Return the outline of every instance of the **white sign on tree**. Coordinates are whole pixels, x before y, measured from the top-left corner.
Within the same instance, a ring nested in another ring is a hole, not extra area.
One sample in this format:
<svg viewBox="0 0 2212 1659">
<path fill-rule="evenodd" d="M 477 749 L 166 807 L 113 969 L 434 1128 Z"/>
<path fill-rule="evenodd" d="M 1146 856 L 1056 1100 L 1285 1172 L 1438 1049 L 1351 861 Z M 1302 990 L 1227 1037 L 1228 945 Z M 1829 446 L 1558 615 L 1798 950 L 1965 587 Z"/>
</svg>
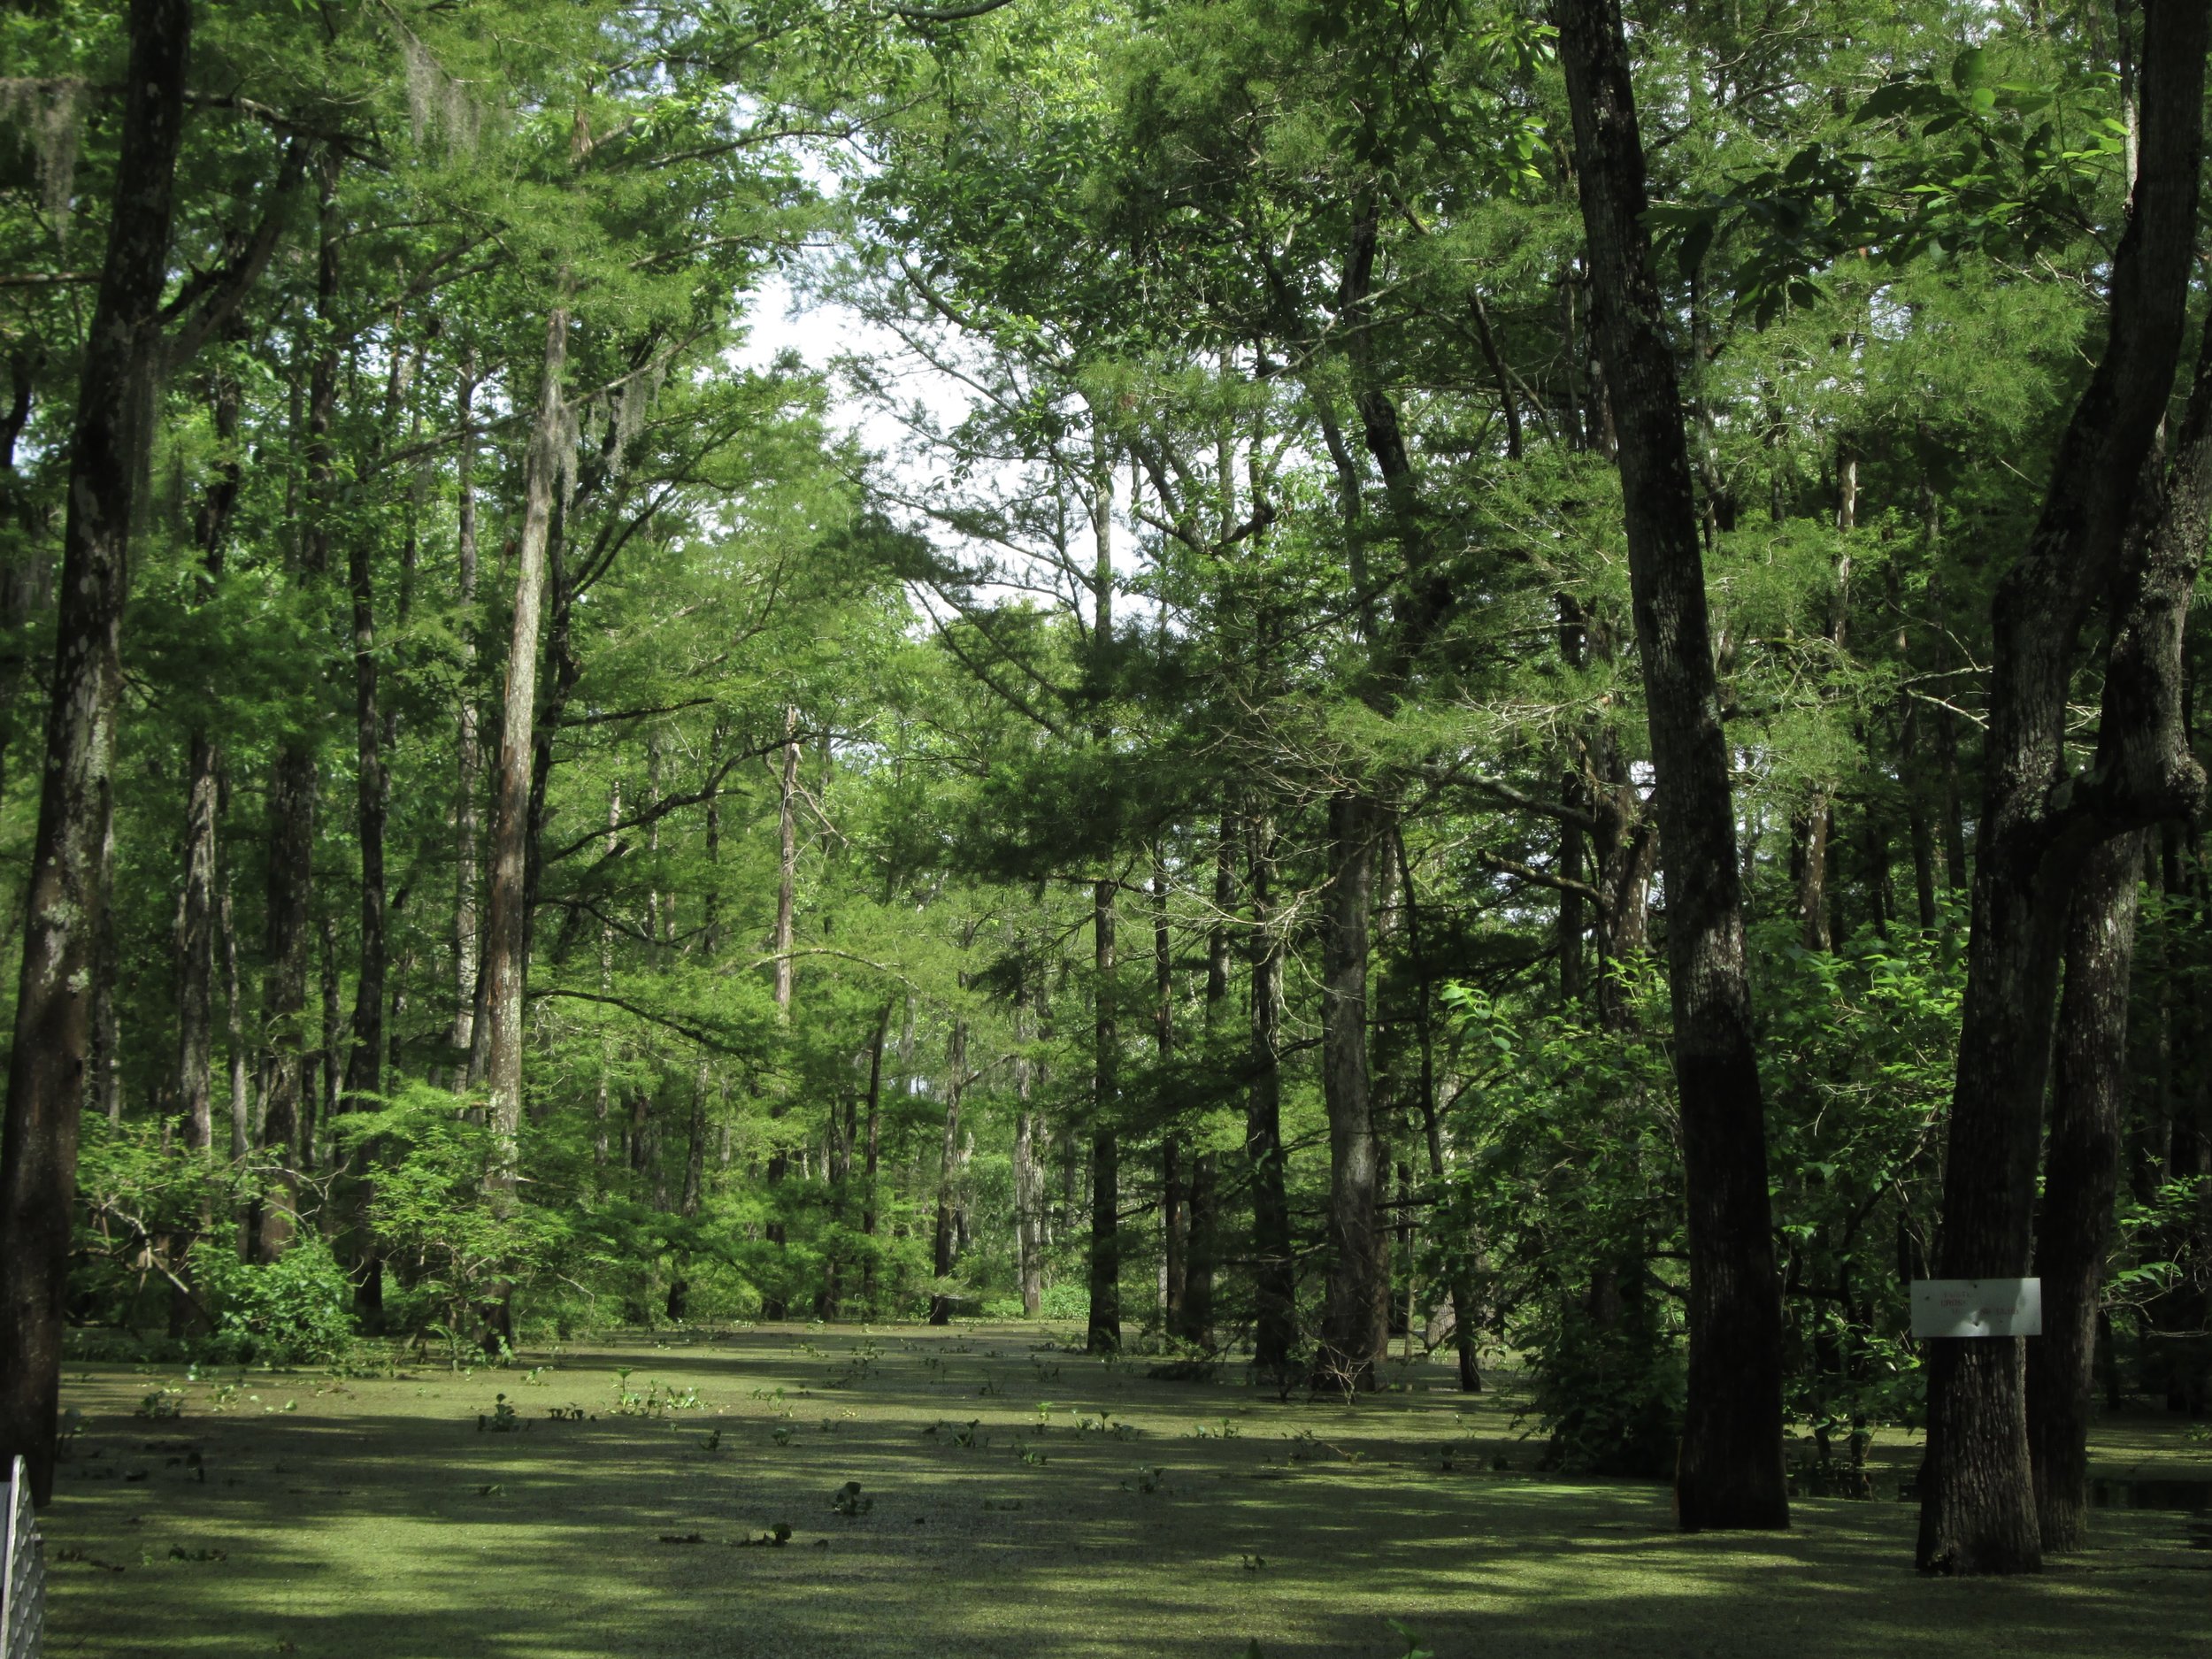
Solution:
<svg viewBox="0 0 2212 1659">
<path fill-rule="evenodd" d="M 2032 1336 L 2042 1332 L 2040 1278 L 1978 1279 L 1924 1279 L 1911 1285 L 1912 1334 L 1915 1339 Z"/>
</svg>

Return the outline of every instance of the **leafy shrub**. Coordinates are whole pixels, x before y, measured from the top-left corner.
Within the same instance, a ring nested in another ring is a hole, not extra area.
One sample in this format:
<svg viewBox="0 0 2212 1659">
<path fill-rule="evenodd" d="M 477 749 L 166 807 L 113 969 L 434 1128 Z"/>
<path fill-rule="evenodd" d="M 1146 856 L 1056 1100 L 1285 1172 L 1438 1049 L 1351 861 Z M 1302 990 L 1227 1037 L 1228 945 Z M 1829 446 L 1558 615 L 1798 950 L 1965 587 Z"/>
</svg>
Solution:
<svg viewBox="0 0 2212 1659">
<path fill-rule="evenodd" d="M 1628 987 L 1648 1024 L 1609 1030 L 1556 1015 L 1532 1017 L 1470 990 L 1450 994 L 1462 1030 L 1491 1063 L 1482 1087 L 1467 1091 L 1453 1112 L 1455 1136 L 1466 1153 L 1453 1174 L 1435 1232 L 1443 1249 L 1472 1246 L 1476 1253 L 1449 1264 L 1486 1290 L 1509 1345 L 1529 1356 L 1538 1417 L 1551 1436 L 1546 1463 L 1572 1471 L 1658 1478 L 1671 1471 L 1686 1383 L 1681 1321 L 1675 1306 L 1681 1277 L 1680 1174 L 1667 1053 L 1649 1033 L 1658 991 L 1647 972 Z"/>
<path fill-rule="evenodd" d="M 1052 1321 L 1087 1321 L 1089 1309 L 1088 1287 L 1079 1284 L 1060 1284 L 1045 1287 L 1041 1294 L 1039 1318 Z M 1017 1296 L 1002 1296 L 985 1301 L 980 1307 L 981 1317 L 995 1320 L 1015 1320 L 1026 1317 L 1021 1302 Z"/>
<path fill-rule="evenodd" d="M 299 1237 L 284 1254 L 268 1263 L 242 1263 L 226 1248 L 204 1241 L 192 1252 L 195 1278 L 216 1328 L 197 1345 L 206 1357 L 226 1361 L 282 1363 L 327 1362 L 339 1356 L 355 1338 L 352 1284 L 322 1238 L 309 1233 Z"/>
<path fill-rule="evenodd" d="M 342 1146 L 352 1155 L 366 1141 L 379 1163 L 368 1217 L 375 1242 L 397 1278 L 385 1302 L 385 1325 L 394 1333 L 448 1335 L 452 1340 L 477 1327 L 476 1308 L 500 1297 L 502 1286 L 534 1284 L 562 1240 L 563 1224 L 549 1209 L 525 1202 L 503 1216 L 483 1200 L 486 1175 L 495 1150 L 490 1129 L 470 1117 L 469 1102 L 424 1083 L 410 1083 L 394 1093 L 379 1111 L 348 1114 L 334 1126 Z"/>
<path fill-rule="evenodd" d="M 1087 1286 L 1070 1283 L 1052 1285 L 1044 1288 L 1041 1295 L 1040 1316 L 1044 1319 L 1056 1321 L 1087 1321 L 1090 1310 L 1089 1293 Z"/>
</svg>

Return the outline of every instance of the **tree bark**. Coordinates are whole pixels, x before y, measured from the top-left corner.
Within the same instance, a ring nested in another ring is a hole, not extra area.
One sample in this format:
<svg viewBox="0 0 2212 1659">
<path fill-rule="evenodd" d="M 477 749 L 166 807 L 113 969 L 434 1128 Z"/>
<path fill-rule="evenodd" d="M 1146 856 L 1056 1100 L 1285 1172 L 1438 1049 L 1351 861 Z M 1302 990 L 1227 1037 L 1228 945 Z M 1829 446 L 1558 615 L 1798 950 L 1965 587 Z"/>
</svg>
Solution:
<svg viewBox="0 0 2212 1659">
<path fill-rule="evenodd" d="M 224 980 L 230 1074 L 230 1155 L 234 1164 L 242 1164 L 250 1152 L 254 1134 L 246 1025 L 233 901 L 228 872 L 224 872 L 219 888 L 218 918 Z M 219 792 L 219 813 L 223 802 Z"/>
<path fill-rule="evenodd" d="M 797 738 L 798 709 L 793 705 L 785 710 L 785 740 L 781 752 L 779 801 L 779 884 L 772 945 L 773 999 L 780 1018 L 787 1023 L 794 988 L 793 961 L 796 849 L 795 809 L 801 746 Z M 785 1178 L 789 1158 L 780 1144 L 774 1144 L 766 1161 L 765 1181 L 772 1189 L 780 1186 Z M 764 1227 L 766 1240 L 781 1250 L 787 1242 L 787 1228 L 779 1210 L 772 1210 L 772 1218 Z M 780 1292 L 764 1297 L 763 1317 L 783 1317 L 786 1304 Z M 768 1115 L 772 1125 L 782 1120 L 787 1103 L 779 1097 L 771 1101 Z"/>
<path fill-rule="evenodd" d="M 868 1241 L 863 1258 L 863 1301 L 871 1317 L 876 1313 L 877 1236 L 879 1219 L 878 1195 L 883 1040 L 887 1029 L 889 1006 L 887 1002 L 873 1050 L 865 1117 L 865 1133 L 862 1199 L 862 1233 Z M 910 1000 L 907 1017 L 910 1032 L 911 1004 Z M 902 1054 L 906 1048 L 902 1033 Z"/>
<path fill-rule="evenodd" d="M 1648 712 L 1663 861 L 1690 1258 L 1688 1401 L 1676 1486 L 1678 1517 L 1685 1529 L 1786 1526 L 1788 1518 L 1782 1454 L 1780 1291 L 1773 1257 L 1762 1095 L 1751 1025 L 1728 764 L 1709 632 L 1697 517 L 1678 382 L 1650 258 L 1644 164 L 1617 0 L 1559 0 L 1557 11 L 1601 349 L 1622 479 L 1633 609 Z"/>
<path fill-rule="evenodd" d="M 1121 1341 L 1119 1295 L 1120 1249 L 1118 1204 L 1118 1035 L 1114 998 L 1116 956 L 1115 882 L 1102 878 L 1094 884 L 1093 910 L 1094 990 L 1094 1072 L 1091 1135 L 1092 1178 L 1088 1277 L 1090 1303 L 1086 1340 L 1088 1352 L 1118 1353 Z"/>
<path fill-rule="evenodd" d="M 2041 1542 L 2046 1552 L 2071 1552 L 2086 1547 L 2088 1432 L 2100 1298 L 2117 1186 L 2126 1075 L 2129 994 L 2135 939 L 2142 835 L 2113 838 L 2094 850 L 2074 890 L 2066 926 L 2063 989 L 2060 999 L 2046 1184 L 2038 1226 L 2036 1267 L 2043 1289 L 2043 1333 L 2026 1347 L 2028 1430 Z"/>
<path fill-rule="evenodd" d="M 150 444 L 153 368 L 159 357 L 158 309 L 167 264 L 192 12 L 187 0 L 131 0 L 127 67 L 108 245 L 80 373 L 79 405 L 72 436 L 55 658 L 0 1163 L 0 1463 L 19 1454 L 27 1460 L 34 1498 L 42 1507 L 52 1498 L 64 1310 L 73 1207 L 78 1123 L 85 1080 L 96 937 L 108 907 L 111 867 L 113 748 L 120 684 L 119 626 L 128 588 L 129 541 L 137 487 Z"/>
<path fill-rule="evenodd" d="M 261 1143 L 277 1160 L 259 1210 L 257 1253 L 264 1261 L 280 1254 L 296 1231 L 299 1166 L 306 1154 L 302 1133 L 311 1108 L 306 1098 L 307 976 L 313 855 L 319 781 L 315 747 L 305 736 L 290 735 L 279 743 L 270 778 L 265 930 L 267 969 L 263 1008 L 269 1075 Z M 306 510 L 294 563 L 294 580 L 306 586 L 327 569 L 336 477 L 333 430 L 339 380 L 336 308 L 339 287 L 335 157 L 326 153 L 318 157 L 319 247 L 317 292 L 306 414 Z"/>
<path fill-rule="evenodd" d="M 1386 1348 L 1386 1294 L 1389 1270 L 1387 1230 L 1381 1225 L 1381 1202 L 1386 1170 L 1376 1132 L 1367 1045 L 1367 970 L 1378 808 L 1367 796 L 1345 791 L 1329 802 L 1330 876 L 1323 918 L 1322 1067 L 1331 1155 L 1327 1227 L 1330 1259 L 1312 1386 L 1348 1395 L 1376 1386 L 1376 1366 Z"/>
<path fill-rule="evenodd" d="M 1992 600 L 1993 649 L 1968 967 L 1946 1164 L 1938 1277 L 1982 1279 L 2024 1276 L 2030 1265 L 2039 1121 L 2048 1067 L 2050 1023 L 2069 887 L 2088 847 L 2124 825 L 2086 822 L 2075 799 L 2106 793 L 2070 780 L 2062 788 L 2067 695 L 2080 629 L 2091 605 L 2111 591 L 2182 344 L 2200 173 L 2207 8 L 2202 0 L 2173 0 L 2147 13 L 2142 160 L 2125 230 L 2112 263 L 2107 346 L 2062 434 L 2038 526 Z M 1930 1349 L 1928 1425 L 1917 1556 L 1922 1570 L 1985 1574 L 2035 1571 L 2042 1562 L 2024 1409 L 2022 1339 L 1935 1341 Z M 2119 648 L 2109 668 L 2099 754 L 2135 736 L 2139 721 L 2115 718 L 2113 678 L 2127 679 Z M 2083 818 L 2083 844 L 2064 846 L 2058 828 L 2070 815 Z"/>
<path fill-rule="evenodd" d="M 1206 1348 L 1212 1345 L 1214 1282 L 1220 1252 L 1217 1155 L 1208 1149 L 1192 1157 L 1187 1196 L 1187 1238 L 1182 1303 L 1179 1320 L 1171 1333 Z M 1224 1040 L 1223 1028 L 1230 1010 L 1229 994 L 1233 946 L 1230 919 L 1236 902 L 1235 863 L 1240 833 L 1233 814 L 1224 811 L 1215 849 L 1212 924 L 1209 929 L 1204 1013 L 1208 1048 L 1215 1050 Z"/>
<path fill-rule="evenodd" d="M 1171 1120 L 1163 1131 L 1161 1148 L 1162 1202 L 1162 1327 L 1172 1333 L 1179 1325 L 1187 1275 L 1187 1181 L 1181 1138 Z M 1152 879 L 1155 996 L 1154 1021 L 1156 1056 L 1164 1070 L 1171 1062 L 1174 1048 L 1171 939 L 1169 925 L 1169 887 L 1165 863 L 1156 849 Z"/>
<path fill-rule="evenodd" d="M 476 662 L 475 626 L 479 570 L 473 399 L 478 381 L 478 357 L 473 349 L 467 354 L 459 387 L 457 411 L 462 434 L 456 460 L 458 599 L 463 614 L 462 638 L 464 680 L 457 708 L 455 816 L 455 901 L 452 949 L 454 1002 L 449 1043 L 455 1052 L 455 1076 L 465 1080 L 468 1069 L 465 1057 L 474 1047 L 477 987 L 480 968 L 479 904 L 481 823 L 479 793 L 482 765 L 480 705 L 471 677 Z"/>
<path fill-rule="evenodd" d="M 206 728 L 196 726 L 188 738 L 184 884 L 179 911 L 177 991 L 179 1013 L 178 1111 L 184 1144 L 192 1150 L 206 1149 L 213 1141 L 213 1025 L 221 756 Z M 219 452 L 211 482 L 195 518 L 204 575 L 198 589 L 203 601 L 211 598 L 223 568 L 227 534 L 240 488 L 242 469 L 236 451 L 242 395 L 236 376 L 219 369 L 210 385 L 211 414 Z"/>
<path fill-rule="evenodd" d="M 10 351 L 11 393 L 4 414 L 0 414 L 0 789 L 5 789 L 8 762 L 16 734 L 18 700 L 23 690 L 28 654 L 22 638 L 23 625 L 51 602 L 48 562 L 32 552 L 48 532 L 49 515 L 16 467 L 17 447 L 32 413 L 37 379 L 49 357 L 45 347 L 26 342 Z"/>
<path fill-rule="evenodd" d="M 568 425 L 562 388 L 568 324 L 567 311 L 556 305 L 549 317 L 541 390 L 526 469 L 525 514 L 518 546 L 516 597 L 503 703 L 498 775 L 492 834 L 484 967 L 487 992 L 488 1109 L 495 1152 L 486 1182 L 495 1215 L 511 1214 L 517 1203 L 518 1133 L 522 1100 L 525 995 L 529 922 L 527 873 L 541 616 L 547 583 L 547 551 Z"/>
<path fill-rule="evenodd" d="M 803 746 L 797 735 L 799 711 L 795 706 L 785 710 L 786 735 L 782 751 L 779 801 L 779 881 L 773 949 L 775 953 L 773 992 L 776 1007 L 787 1018 L 793 997 L 795 877 L 797 857 L 796 809 L 798 770 Z"/>
<path fill-rule="evenodd" d="M 1401 827 L 1394 821 L 1392 833 L 1406 916 L 1408 949 L 1414 972 L 1419 1055 L 1417 1093 L 1431 1179 L 1439 1200 L 1443 1196 L 1448 1173 L 1435 1086 L 1431 970 L 1425 950 L 1416 887 Z M 1475 1331 L 1480 1306 L 1476 1276 L 1468 1260 L 1483 1248 L 1479 1236 L 1463 1240 L 1462 1249 L 1448 1257 L 1447 1279 L 1454 1313 L 1453 1336 L 1459 1387 L 1463 1394 L 1483 1390 Z"/>
<path fill-rule="evenodd" d="M 1272 821 L 1258 813 L 1246 818 L 1251 906 L 1251 1079 L 1246 1100 L 1245 1150 L 1251 1191 L 1256 1322 L 1254 1365 L 1262 1376 L 1286 1382 L 1296 1339 L 1295 1276 L 1280 1122 L 1283 941 L 1273 902 L 1276 840 Z"/>
<path fill-rule="evenodd" d="M 380 703 L 373 537 L 357 531 L 349 540 L 349 573 L 357 716 L 357 829 L 361 872 L 357 976 L 351 1029 L 352 1045 L 345 1069 L 345 1110 L 365 1110 L 381 1089 L 384 1053 L 384 1007 L 388 961 L 385 841 L 390 786 L 383 756 L 383 718 Z M 395 349 L 386 419 L 388 426 L 397 420 L 410 372 L 405 355 Z"/>
<path fill-rule="evenodd" d="M 966 1071 L 966 1021 L 956 1016 L 949 1048 L 947 1100 L 937 1184 L 933 1237 L 933 1271 L 938 1283 L 932 1294 L 928 1322 L 935 1326 L 949 1324 L 952 1300 L 942 1286 L 952 1272 L 956 1258 L 955 1215 L 956 1207 L 955 1188 L 960 1161 L 960 1120 Z"/>
</svg>

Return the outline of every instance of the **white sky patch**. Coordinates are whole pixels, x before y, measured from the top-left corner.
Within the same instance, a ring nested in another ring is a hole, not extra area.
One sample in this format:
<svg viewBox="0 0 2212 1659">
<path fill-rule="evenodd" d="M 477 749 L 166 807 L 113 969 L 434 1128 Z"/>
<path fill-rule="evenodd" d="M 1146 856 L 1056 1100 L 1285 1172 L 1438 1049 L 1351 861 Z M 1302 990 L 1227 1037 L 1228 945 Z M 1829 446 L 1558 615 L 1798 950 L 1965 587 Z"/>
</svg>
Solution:
<svg viewBox="0 0 2212 1659">
<path fill-rule="evenodd" d="M 747 343 L 731 357 L 735 367 L 764 372 L 787 351 L 825 377 L 829 389 L 828 424 L 835 436 L 853 439 L 871 456 L 889 495 L 918 503 L 941 496 L 948 457 L 905 414 L 917 414 L 939 431 L 950 432 L 975 408 L 979 394 L 956 374 L 925 359 L 896 332 L 778 272 L 760 283 L 749 310 Z M 1010 563 L 1010 549 L 1002 544 L 971 541 L 926 514 L 901 504 L 893 516 L 972 565 Z M 971 467 L 970 498 L 1010 500 L 1044 487 L 1035 467 L 1011 461 Z M 1111 557 L 1124 582 L 1141 571 L 1144 558 L 1135 526 L 1127 517 L 1126 481 L 1118 476 Z M 839 357 L 866 357 L 896 406 L 856 396 L 835 367 Z M 1034 588 L 985 583 L 975 588 L 975 597 L 986 604 L 1039 597 Z M 926 612 L 942 619 L 948 612 L 942 598 L 918 591 L 913 596 Z M 1031 556 L 1038 567 L 1037 586 L 1068 588 L 1042 572 L 1056 562 L 1041 550 Z M 1087 595 L 1066 591 L 1062 601 L 1089 614 Z M 958 366 L 959 342 L 946 360 Z"/>
</svg>

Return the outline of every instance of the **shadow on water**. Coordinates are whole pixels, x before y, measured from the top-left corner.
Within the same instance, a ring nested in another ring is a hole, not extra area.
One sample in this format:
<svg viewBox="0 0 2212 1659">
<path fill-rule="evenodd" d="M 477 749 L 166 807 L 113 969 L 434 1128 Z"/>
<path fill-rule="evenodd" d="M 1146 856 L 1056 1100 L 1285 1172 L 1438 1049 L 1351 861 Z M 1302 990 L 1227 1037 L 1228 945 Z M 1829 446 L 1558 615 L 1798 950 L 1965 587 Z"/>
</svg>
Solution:
<svg viewBox="0 0 2212 1659">
<path fill-rule="evenodd" d="M 2212 1513 L 2212 1479 L 2108 1479 L 2092 1481 L 2091 1503 L 2096 1509 L 2152 1510 Z"/>
</svg>

